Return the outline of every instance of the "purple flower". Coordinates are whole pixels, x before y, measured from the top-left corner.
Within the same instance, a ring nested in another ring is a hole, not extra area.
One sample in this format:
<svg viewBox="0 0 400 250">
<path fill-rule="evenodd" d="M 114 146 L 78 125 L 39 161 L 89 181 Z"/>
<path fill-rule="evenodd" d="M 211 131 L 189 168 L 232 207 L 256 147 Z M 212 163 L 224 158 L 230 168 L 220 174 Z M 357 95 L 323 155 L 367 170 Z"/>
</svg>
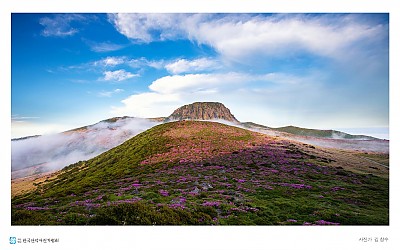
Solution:
<svg viewBox="0 0 400 250">
<path fill-rule="evenodd" d="M 184 177 L 180 177 L 177 181 L 178 182 L 186 182 L 187 180 L 188 179 Z"/>
<path fill-rule="evenodd" d="M 138 201 L 142 200 L 142 198 L 136 197 L 133 198 L 124 200 L 120 200 L 112 202 L 113 205 L 125 203 L 134 203 Z"/>
<path fill-rule="evenodd" d="M 93 200 L 97 200 L 95 201 L 100 200 L 102 199 L 104 195 L 100 195 L 98 196 Z"/>
<path fill-rule="evenodd" d="M 331 191 L 335 192 L 340 190 L 344 190 L 346 188 L 338 187 L 335 187 L 331 188 Z"/>
<path fill-rule="evenodd" d="M 314 222 L 318 225 L 340 225 L 340 223 L 331 222 L 323 220 L 319 220 Z"/>
<path fill-rule="evenodd" d="M 235 207 L 234 207 L 229 210 L 233 211 L 242 212 L 246 213 L 248 212 L 244 209 L 239 208 Z"/>
<path fill-rule="evenodd" d="M 255 212 L 259 211 L 259 209 L 251 207 L 246 207 L 245 209 L 246 211 Z"/>
<path fill-rule="evenodd" d="M 29 206 L 25 208 L 28 210 L 33 211 L 44 210 L 48 210 L 48 207 L 39 207 Z"/>
<path fill-rule="evenodd" d="M 166 190 L 159 190 L 159 193 L 163 196 L 169 196 L 169 192 Z"/>
<path fill-rule="evenodd" d="M 218 207 L 220 204 L 220 202 L 216 201 L 206 201 L 201 205 L 206 206 L 213 206 Z"/>
<path fill-rule="evenodd" d="M 176 204 L 178 203 L 174 204 L 170 204 L 169 206 L 170 208 L 174 208 L 177 209 L 175 208 L 185 209 L 185 206 L 181 204 Z"/>
<path fill-rule="evenodd" d="M 301 189 L 305 188 L 307 189 L 311 189 L 312 187 L 313 186 L 302 184 L 298 184 L 284 183 L 279 184 L 282 186 L 293 187 L 291 188 Z"/>
</svg>

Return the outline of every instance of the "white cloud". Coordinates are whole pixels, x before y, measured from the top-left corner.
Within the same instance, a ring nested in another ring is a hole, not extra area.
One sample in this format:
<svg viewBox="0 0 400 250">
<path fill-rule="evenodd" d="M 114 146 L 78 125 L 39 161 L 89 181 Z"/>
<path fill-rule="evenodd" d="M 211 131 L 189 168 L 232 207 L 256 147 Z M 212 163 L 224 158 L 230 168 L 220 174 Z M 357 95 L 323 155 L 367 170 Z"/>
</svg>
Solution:
<svg viewBox="0 0 400 250">
<path fill-rule="evenodd" d="M 192 60 L 184 59 L 183 58 L 172 60 L 166 60 L 162 59 L 158 60 L 150 60 L 146 58 L 142 57 L 140 58 L 126 59 L 125 62 L 128 65 L 133 68 L 143 68 L 150 67 L 156 69 L 165 69 L 169 72 L 173 74 L 190 73 L 204 71 L 214 71 L 221 68 L 221 63 L 215 59 L 207 58 L 200 58 Z"/>
<path fill-rule="evenodd" d="M 67 130 L 69 127 L 64 125 L 58 124 L 47 124 L 34 122 L 23 120 L 14 120 L 13 118 L 12 123 L 11 130 L 11 134 L 12 138 L 18 138 L 26 136 L 38 135 L 45 134 L 54 133 Z"/>
<path fill-rule="evenodd" d="M 200 59 L 190 60 L 182 59 L 176 60 L 165 65 L 165 67 L 169 72 L 173 74 L 177 74 L 191 72 L 197 72 L 207 70 L 215 70 L 219 68 L 220 68 L 220 66 L 216 60 L 214 60 L 207 58 L 198 58 Z"/>
<path fill-rule="evenodd" d="M 223 91 L 229 89 L 236 89 L 242 87 L 249 87 L 254 86 L 255 82 L 260 87 L 268 85 L 281 86 L 285 86 L 285 88 L 292 88 L 295 86 L 303 86 L 310 79 L 306 77 L 302 77 L 280 73 L 272 73 L 257 75 L 253 75 L 242 73 L 231 72 L 227 73 L 192 74 L 166 76 L 153 81 L 149 88 L 152 91 L 160 93 L 176 93 L 203 92 L 211 89 L 214 90 Z"/>
<path fill-rule="evenodd" d="M 40 117 L 32 116 L 23 116 L 19 115 L 15 114 L 17 115 L 12 115 L 12 122 L 24 122 L 28 120 L 37 119 L 41 118 Z"/>
<path fill-rule="evenodd" d="M 152 91 L 133 95 L 122 101 L 123 106 L 117 107 L 113 107 L 111 114 L 121 116 L 128 115 L 147 118 L 149 117 L 168 116 L 173 110 L 182 105 L 198 101 L 220 101 L 224 103 L 241 103 L 242 101 L 251 102 L 264 102 L 267 95 L 275 95 L 275 98 L 280 99 L 276 95 L 278 92 L 277 87 L 271 89 L 269 93 L 265 89 L 270 85 L 283 86 L 279 89 L 293 89 L 293 93 L 298 94 L 298 90 L 302 88 L 309 79 L 293 76 L 274 73 L 261 75 L 252 75 L 232 72 L 230 73 L 194 74 L 166 76 L 153 81 L 149 88 Z M 244 96 L 250 100 L 242 100 Z M 248 89 L 253 89 L 249 93 Z"/>
<path fill-rule="evenodd" d="M 149 61 L 147 60 L 145 61 L 147 66 L 157 69 L 160 69 L 164 67 L 165 63 L 165 61 L 163 60 L 151 60 Z"/>
<path fill-rule="evenodd" d="M 76 65 L 73 65 L 65 67 L 60 67 L 60 69 L 65 70 L 76 70 L 95 71 L 104 70 L 104 68 L 112 68 L 116 66 L 121 65 L 129 64 L 129 60 L 127 57 L 123 56 L 110 56 L 94 61 L 92 61 Z"/>
<path fill-rule="evenodd" d="M 136 58 L 127 60 L 127 63 L 130 67 L 135 68 L 142 68 L 149 67 L 157 69 L 161 69 L 164 68 L 165 62 L 164 60 L 149 60 L 143 57 L 139 58 Z"/>
<path fill-rule="evenodd" d="M 107 66 L 114 66 L 124 63 L 124 58 L 120 57 L 108 57 L 103 60 L 103 61 L 106 67 Z"/>
<path fill-rule="evenodd" d="M 103 80 L 108 81 L 122 81 L 138 76 L 137 74 L 133 74 L 130 72 L 128 72 L 123 69 L 119 70 L 111 71 L 106 71 L 102 74 L 104 74 L 104 76 Z"/>
<path fill-rule="evenodd" d="M 146 93 L 135 94 L 122 101 L 125 106 L 117 107 L 113 107 L 111 112 L 113 115 L 122 116 L 127 115 L 144 118 L 149 118 L 167 116 L 173 110 L 181 103 L 181 95 L 176 93 L 166 93 L 148 92 L 144 92 Z"/>
<path fill-rule="evenodd" d="M 133 40 L 139 42 L 149 43 L 155 40 L 162 40 L 175 39 L 182 30 L 176 25 L 179 24 L 180 14 L 170 15 L 172 14 L 131 14 L 121 13 L 117 14 L 109 15 L 109 19 L 120 33 Z"/>
<path fill-rule="evenodd" d="M 152 122 L 144 119 L 126 118 L 117 121 L 113 123 L 104 122 L 100 122 L 92 126 L 88 126 L 86 131 L 82 132 L 50 134 L 23 140 L 12 141 L 12 152 L 11 159 L 13 171 L 27 168 L 40 164 L 48 170 L 57 170 L 77 161 L 90 159 L 118 145 L 137 134 L 158 124 L 157 122 Z"/>
<path fill-rule="evenodd" d="M 202 101 L 207 100 L 212 101 L 215 96 L 224 88 L 229 86 L 234 87 L 235 84 L 242 83 L 244 79 L 249 78 L 249 76 L 236 73 L 227 73 L 225 74 L 193 74 L 168 76 L 158 79 L 152 83 L 149 87 L 151 91 L 132 95 L 122 101 L 123 106 L 112 108 L 112 114 L 120 116 L 127 115 L 146 118 L 153 117 L 168 116 L 173 110 L 182 105 L 196 101 Z"/>
<path fill-rule="evenodd" d="M 109 16 L 111 21 L 120 33 L 133 40 L 147 43 L 159 40 L 176 40 L 184 37 L 201 44 L 206 44 L 212 47 L 223 56 L 230 59 L 239 60 L 244 57 L 265 55 L 270 56 L 306 51 L 320 56 L 335 57 L 344 56 L 349 48 L 356 49 L 360 43 L 380 37 L 387 31 L 387 27 L 365 22 L 354 15 L 325 15 L 321 16 L 299 15 L 258 15 L 254 16 L 246 15 L 232 15 L 170 14 L 117 14 Z"/>
<path fill-rule="evenodd" d="M 66 67 L 61 67 L 62 70 L 75 70 L 96 71 L 100 70 L 103 71 L 105 67 L 109 69 L 118 66 L 131 67 L 129 68 L 144 70 L 148 68 L 152 68 L 160 70 L 164 69 L 171 73 L 176 74 L 188 72 L 215 71 L 222 68 L 222 63 L 215 59 L 207 58 L 200 58 L 192 60 L 183 59 L 167 60 L 159 59 L 161 60 L 150 60 L 144 57 L 136 58 L 132 58 L 125 56 L 110 56 L 97 60 L 77 65 L 73 65 Z M 122 75 L 126 73 L 121 70 L 113 71 L 102 72 L 104 76 L 103 80 L 110 79 L 117 75 Z M 127 74 L 127 76 L 132 76 L 131 74 Z M 138 76 L 136 73 L 133 76 Z"/>
<path fill-rule="evenodd" d="M 313 18 L 301 15 L 289 16 L 254 17 L 244 21 L 234 18 L 224 18 L 196 24 L 190 31 L 190 37 L 200 43 L 209 45 L 213 47 L 221 54 L 226 57 L 237 59 L 251 55 L 276 55 L 287 54 L 300 51 L 305 51 L 321 56 L 336 57 L 345 55 L 346 49 L 365 39 L 372 39 L 383 31 L 381 26 L 373 26 L 360 23 L 353 19 L 336 16 L 330 19 L 330 16 L 318 17 Z"/>
<path fill-rule="evenodd" d="M 119 50 L 125 47 L 125 45 L 117 44 L 109 42 L 96 42 L 92 41 L 84 40 L 90 48 L 92 51 L 97 52 L 103 53 L 104 52 L 110 52 Z"/>
<path fill-rule="evenodd" d="M 243 83 L 247 81 L 251 80 L 252 76 L 244 74 L 236 73 L 226 73 L 222 74 L 194 74 L 180 75 L 166 76 L 156 80 L 152 83 L 149 87 L 152 91 L 160 93 L 170 93 L 193 92 L 200 92 L 212 88 L 221 88 L 225 86 L 230 86 L 231 88 L 233 84 Z"/>
<path fill-rule="evenodd" d="M 75 22 L 79 21 L 83 21 L 87 19 L 85 16 L 77 14 L 54 14 L 40 19 L 39 22 L 44 28 L 42 31 L 42 35 L 47 37 L 50 36 L 62 37 L 71 36 L 79 32 L 78 28 L 72 26 L 72 23 Z"/>
<path fill-rule="evenodd" d="M 98 96 L 101 97 L 111 97 L 112 95 L 120 93 L 124 91 L 123 89 L 114 89 L 116 90 L 108 91 L 102 91 L 98 93 Z"/>
<path fill-rule="evenodd" d="M 132 68 L 139 69 L 143 69 L 149 67 L 157 69 L 162 69 L 166 66 L 166 61 L 162 60 L 147 60 L 149 59 L 143 57 L 137 58 L 130 58 L 126 56 L 111 56 L 89 63 L 84 64 L 80 66 L 72 66 L 75 67 L 86 67 L 86 68 L 95 66 L 96 67 L 114 67 L 118 65 L 123 65 L 128 66 Z"/>
<path fill-rule="evenodd" d="M 112 67 L 123 64 L 126 62 L 126 58 L 124 57 L 113 57 L 109 56 L 111 57 L 107 57 L 98 61 L 93 62 L 93 66 L 111 67 Z"/>
</svg>

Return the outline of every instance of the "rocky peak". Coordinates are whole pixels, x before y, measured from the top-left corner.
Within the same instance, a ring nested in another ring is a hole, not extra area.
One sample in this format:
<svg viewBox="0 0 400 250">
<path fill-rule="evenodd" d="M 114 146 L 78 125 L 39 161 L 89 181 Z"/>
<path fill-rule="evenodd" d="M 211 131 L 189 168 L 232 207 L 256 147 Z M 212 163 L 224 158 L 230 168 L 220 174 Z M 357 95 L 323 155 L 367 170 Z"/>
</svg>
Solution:
<svg viewBox="0 0 400 250">
<path fill-rule="evenodd" d="M 191 104 L 185 105 L 175 110 L 170 116 L 166 118 L 166 121 L 181 120 L 209 120 L 220 119 L 238 123 L 238 121 L 231 113 L 229 109 L 225 107 L 222 103 L 216 102 L 196 102 Z"/>
</svg>

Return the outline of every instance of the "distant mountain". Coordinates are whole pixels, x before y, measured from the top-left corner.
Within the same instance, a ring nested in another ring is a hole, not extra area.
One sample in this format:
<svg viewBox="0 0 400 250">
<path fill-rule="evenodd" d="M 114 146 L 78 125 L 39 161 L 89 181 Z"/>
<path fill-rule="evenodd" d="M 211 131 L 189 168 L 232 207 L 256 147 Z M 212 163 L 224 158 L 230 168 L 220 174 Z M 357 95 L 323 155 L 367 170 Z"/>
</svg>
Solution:
<svg viewBox="0 0 400 250">
<path fill-rule="evenodd" d="M 370 136 L 360 135 L 353 135 L 345 133 L 340 131 L 332 130 L 326 130 L 310 129 L 293 126 L 284 126 L 286 127 L 272 128 L 272 129 L 277 131 L 284 132 L 296 135 L 315 137 L 322 138 L 344 139 L 363 140 L 376 140 L 378 139 Z"/>
<path fill-rule="evenodd" d="M 175 110 L 170 116 L 165 119 L 165 121 L 196 120 L 224 120 L 236 123 L 240 123 L 231 113 L 229 109 L 225 107 L 222 103 L 216 102 L 196 102 L 191 104 L 185 105 Z"/>
<path fill-rule="evenodd" d="M 371 170 L 369 161 L 357 160 L 356 171 L 352 171 L 349 159 L 333 151 L 322 150 L 312 146 L 219 123 L 202 121 L 180 121 L 165 123 L 151 128 L 115 147 L 89 160 L 77 162 L 63 169 L 51 178 L 43 179 L 34 184 L 35 190 L 12 198 L 11 225 L 134 225 L 180 225 L 185 224 L 224 225 L 389 225 L 389 211 L 388 178 L 367 174 Z"/>
<path fill-rule="evenodd" d="M 16 138 L 12 138 L 11 141 L 15 141 L 24 140 L 32 138 L 35 138 L 40 136 L 42 135 L 31 135 L 33 136 L 28 136 Z"/>
<path fill-rule="evenodd" d="M 143 119 L 141 118 L 137 118 L 126 116 L 122 116 L 124 117 L 114 117 L 103 120 L 94 124 L 89 125 L 73 129 L 63 132 L 64 133 L 79 132 L 83 132 L 92 129 L 101 124 L 105 124 L 109 123 L 110 124 L 114 124 L 120 121 L 124 121 L 132 119 Z"/>
<path fill-rule="evenodd" d="M 253 129 L 271 129 L 271 128 L 264 125 L 259 124 L 252 122 L 241 122 L 241 125 L 246 128 Z"/>
</svg>

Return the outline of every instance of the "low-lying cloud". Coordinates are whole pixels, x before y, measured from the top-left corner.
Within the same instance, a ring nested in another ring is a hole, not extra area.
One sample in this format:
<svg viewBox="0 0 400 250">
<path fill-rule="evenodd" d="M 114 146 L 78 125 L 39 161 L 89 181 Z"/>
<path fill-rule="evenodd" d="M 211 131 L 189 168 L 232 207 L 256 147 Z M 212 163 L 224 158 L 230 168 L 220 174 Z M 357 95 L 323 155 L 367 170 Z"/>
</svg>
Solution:
<svg viewBox="0 0 400 250">
<path fill-rule="evenodd" d="M 29 138 L 21 140 L 12 140 L 12 171 L 16 171 L 33 167 L 40 166 L 47 171 L 58 170 L 70 164 L 83 160 L 87 160 L 96 156 L 124 142 L 134 136 L 158 124 L 158 123 L 146 119 L 134 118 L 125 118 L 112 123 L 110 122 L 101 122 L 82 130 L 75 131 Z"/>
</svg>

